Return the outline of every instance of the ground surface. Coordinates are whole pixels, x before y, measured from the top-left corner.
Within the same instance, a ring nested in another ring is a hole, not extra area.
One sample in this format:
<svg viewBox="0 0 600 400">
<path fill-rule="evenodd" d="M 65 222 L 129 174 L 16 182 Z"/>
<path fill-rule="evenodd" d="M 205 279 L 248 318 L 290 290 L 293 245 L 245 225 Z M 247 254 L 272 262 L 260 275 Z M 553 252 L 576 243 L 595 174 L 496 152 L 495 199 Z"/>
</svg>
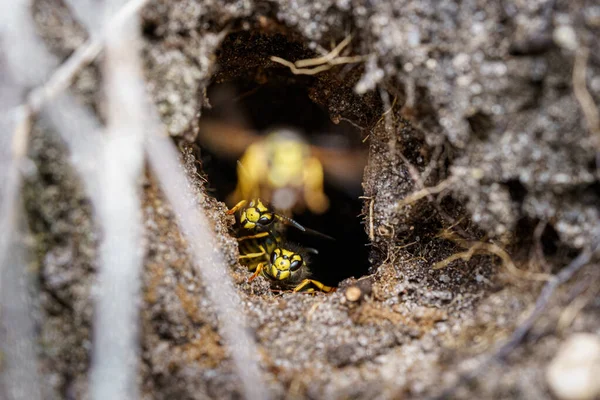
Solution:
<svg viewBox="0 0 600 400">
<path fill-rule="evenodd" d="M 304 84 L 312 100 L 327 110 L 332 120 L 343 116 L 361 128 L 370 154 L 363 181 L 365 229 L 370 237 L 371 275 L 342 282 L 337 293 L 312 295 L 274 293 L 262 278 L 247 284 L 248 273 L 236 263 L 237 247 L 227 231 L 233 221 L 224 214 L 225 205 L 207 197 L 197 204 L 206 211 L 228 261 L 261 353 L 262 374 L 275 398 L 431 398 L 454 386 L 460 373 L 476 370 L 480 360 L 511 333 L 533 305 L 542 283 L 529 279 L 532 273 L 556 273 L 600 234 L 596 126 L 589 126 L 590 109 L 572 89 L 583 84 L 572 75 L 574 62 L 587 64 L 586 93 L 597 104 L 600 98 L 600 7 L 591 1 L 498 2 L 494 1 L 374 1 L 220 2 L 183 0 L 152 2 L 144 11 L 144 58 L 149 89 L 168 130 L 181 147 L 187 173 L 200 191 L 207 185 L 193 171 L 198 167 L 187 144 L 196 139 L 206 88 L 212 81 L 241 80 Z M 35 128 L 30 153 L 39 173 L 29 178 L 24 193 L 40 285 L 37 319 L 48 398 L 86 398 L 92 300 L 99 236 L 80 181 L 69 165 L 66 150 L 41 120 Z M 238 396 L 239 387 L 213 311 L 171 213 L 151 175 L 144 182 L 144 212 L 147 241 L 144 284 L 141 386 L 145 398 L 225 398 Z M 454 395 L 464 398 L 549 398 L 550 392 L 544 372 L 564 339 L 576 332 L 600 333 L 599 269 L 595 260 L 559 290 L 524 342 L 503 364 L 492 363 L 470 384 L 460 386 Z M 37 0 L 33 9 L 40 33 L 53 53 L 66 58 L 86 36 L 60 1 Z M 273 53 L 292 60 L 314 56 L 314 51 L 354 34 L 349 53 L 369 56 L 359 66 L 340 66 L 311 78 L 296 77 L 267 59 Z M 78 76 L 73 89 L 79 100 L 102 113 L 98 68 L 89 67 Z M 493 244 L 467 260 L 458 260 L 439 270 L 432 267 L 482 241 Z M 416 201 L 403 200 L 420 189 L 441 184 L 447 189 Z M 516 266 L 530 275 L 509 272 L 497 249 L 508 249 Z M 355 302 L 348 300 L 345 288 L 357 284 L 366 295 Z"/>
</svg>

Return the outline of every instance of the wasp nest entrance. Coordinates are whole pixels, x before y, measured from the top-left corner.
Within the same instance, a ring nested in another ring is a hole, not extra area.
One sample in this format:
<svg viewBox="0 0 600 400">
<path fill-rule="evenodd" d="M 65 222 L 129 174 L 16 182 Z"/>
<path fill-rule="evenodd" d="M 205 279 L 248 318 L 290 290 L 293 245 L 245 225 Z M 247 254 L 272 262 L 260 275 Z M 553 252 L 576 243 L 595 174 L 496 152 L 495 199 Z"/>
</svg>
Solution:
<svg viewBox="0 0 600 400">
<path fill-rule="evenodd" d="M 306 144 L 311 158 L 317 160 L 324 174 L 323 190 L 328 202 L 311 199 L 309 184 L 300 193 L 300 206 L 293 209 L 291 216 L 304 226 L 335 238 L 333 241 L 292 229 L 287 229 L 287 239 L 302 246 L 317 249 L 319 254 L 311 257 L 311 269 L 315 278 L 333 286 L 347 277 L 359 277 L 369 272 L 369 241 L 362 223 L 362 181 L 368 153 L 368 146 L 363 140 L 369 125 L 380 111 L 365 105 L 364 99 L 354 94 L 353 87 L 361 72 L 361 65 L 347 65 L 314 75 L 295 74 L 288 68 L 271 60 L 272 55 L 291 61 L 315 56 L 302 44 L 281 33 L 236 32 L 226 38 L 218 53 L 218 69 L 206 94 L 209 106 L 204 109 L 200 122 L 199 141 L 203 168 L 216 197 L 231 206 L 240 199 L 239 186 L 237 196 L 233 194 L 243 177 L 237 170 L 237 160 L 244 160 L 242 164 L 252 164 L 255 160 L 247 151 L 250 146 L 266 147 L 271 144 L 274 132 L 285 132 Z M 275 154 L 289 164 L 297 163 L 293 149 L 279 151 Z M 259 195 L 264 198 L 282 192 L 270 187 L 261 189 Z M 306 170 L 314 166 L 303 165 L 305 177 L 314 182 L 314 174 Z M 278 161 L 268 160 L 269 169 Z"/>
</svg>

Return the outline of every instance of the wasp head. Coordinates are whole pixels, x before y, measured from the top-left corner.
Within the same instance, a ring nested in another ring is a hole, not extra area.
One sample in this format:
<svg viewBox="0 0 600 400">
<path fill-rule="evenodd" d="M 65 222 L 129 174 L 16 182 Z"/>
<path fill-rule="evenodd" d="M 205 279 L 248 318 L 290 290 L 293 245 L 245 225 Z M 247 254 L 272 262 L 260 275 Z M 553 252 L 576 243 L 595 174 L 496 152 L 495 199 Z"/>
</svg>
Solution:
<svg viewBox="0 0 600 400">
<path fill-rule="evenodd" d="M 264 271 L 273 279 L 281 281 L 287 280 L 300 270 L 302 266 L 306 265 L 306 262 L 302 256 L 297 252 L 280 247 L 278 247 L 271 253 L 269 267 Z"/>
<path fill-rule="evenodd" d="M 262 231 L 267 229 L 275 221 L 275 213 L 259 199 L 253 199 L 242 211 L 240 221 L 241 225 L 244 229 L 253 230 L 257 229 Z"/>
</svg>

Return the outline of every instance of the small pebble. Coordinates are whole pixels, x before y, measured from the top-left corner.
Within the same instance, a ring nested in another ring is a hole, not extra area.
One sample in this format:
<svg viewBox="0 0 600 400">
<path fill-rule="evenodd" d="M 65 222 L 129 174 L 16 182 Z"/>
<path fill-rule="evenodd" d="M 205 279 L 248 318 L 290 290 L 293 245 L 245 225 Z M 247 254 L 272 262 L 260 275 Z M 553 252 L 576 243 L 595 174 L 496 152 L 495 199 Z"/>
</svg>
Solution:
<svg viewBox="0 0 600 400">
<path fill-rule="evenodd" d="M 567 25 L 563 25 L 556 28 L 553 33 L 553 38 L 555 43 L 559 46 L 566 49 L 571 50 L 576 50 L 578 47 L 578 43 L 576 34 L 573 28 Z"/>
<path fill-rule="evenodd" d="M 355 302 L 359 300 L 362 296 L 362 292 L 360 288 L 356 286 L 351 286 L 346 289 L 345 294 L 346 299 L 351 302 Z"/>
<path fill-rule="evenodd" d="M 572 336 L 562 343 L 556 355 L 548 367 L 546 373 L 547 383 L 556 397 L 562 400 L 591 400 L 600 396 L 600 336 L 586 333 L 580 333 Z"/>
</svg>

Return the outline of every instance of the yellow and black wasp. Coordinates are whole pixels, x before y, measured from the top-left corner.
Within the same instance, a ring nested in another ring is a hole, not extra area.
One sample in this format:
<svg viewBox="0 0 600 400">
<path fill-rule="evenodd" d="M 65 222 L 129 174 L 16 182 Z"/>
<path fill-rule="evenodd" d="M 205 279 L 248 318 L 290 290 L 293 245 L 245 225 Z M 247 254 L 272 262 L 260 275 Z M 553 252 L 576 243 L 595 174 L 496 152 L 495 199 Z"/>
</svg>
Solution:
<svg viewBox="0 0 600 400">
<path fill-rule="evenodd" d="M 324 176 L 322 164 L 311 152 L 310 146 L 301 135 L 293 131 L 285 129 L 280 129 L 272 132 L 260 140 L 250 145 L 245 151 L 238 164 L 238 183 L 232 198 L 236 201 L 259 194 L 268 199 L 280 209 L 285 210 L 291 210 L 296 208 L 300 205 L 305 205 L 312 213 L 321 214 L 326 211 L 330 203 L 324 192 L 323 185 Z"/>
<path fill-rule="evenodd" d="M 256 198 L 249 201 L 243 199 L 227 212 L 231 215 L 239 212 L 237 220 L 237 227 L 235 233 L 239 243 L 240 260 L 254 264 L 262 259 L 267 260 L 270 254 L 283 240 L 283 232 L 286 225 L 291 225 L 301 230 L 305 230 L 305 228 L 292 219 L 277 213 L 269 206 L 260 199 Z"/>
<path fill-rule="evenodd" d="M 229 210 L 227 214 L 234 214 L 238 212 L 236 235 L 239 243 L 240 261 L 248 266 L 249 272 L 255 272 L 251 280 L 260 274 L 284 288 L 294 288 L 294 291 L 314 291 L 314 287 L 325 292 L 331 291 L 334 289 L 314 280 L 309 279 L 310 271 L 308 267 L 308 250 L 285 242 L 284 237 L 285 226 L 290 225 L 302 231 L 319 235 L 331 239 L 330 237 L 304 227 L 292 219 L 278 213 L 260 199 L 256 198 L 249 201 L 243 200 Z"/>
<path fill-rule="evenodd" d="M 305 137 L 300 133 L 289 129 L 275 129 L 266 135 L 260 135 L 256 132 L 229 124 L 203 119 L 199 135 L 202 144 L 223 158 L 238 159 L 237 168 L 238 181 L 235 189 L 227 199 L 228 205 L 235 204 L 244 199 L 259 197 L 272 203 L 280 210 L 297 213 L 307 209 L 314 214 L 323 214 L 329 207 L 329 200 L 324 190 L 325 177 L 333 185 L 343 190 L 359 187 L 367 157 L 367 153 L 364 149 L 354 150 L 321 147 L 309 144 Z"/>
<path fill-rule="evenodd" d="M 261 262 L 255 267 L 255 271 L 250 280 L 254 280 L 259 274 L 268 279 L 276 285 L 284 289 L 291 289 L 295 292 L 313 292 L 317 291 L 330 292 L 335 291 L 334 287 L 327 286 L 320 282 L 310 278 L 311 272 L 309 268 L 309 263 L 308 252 L 314 249 L 306 249 L 290 243 L 280 243 L 271 253 L 268 262 Z"/>
</svg>

